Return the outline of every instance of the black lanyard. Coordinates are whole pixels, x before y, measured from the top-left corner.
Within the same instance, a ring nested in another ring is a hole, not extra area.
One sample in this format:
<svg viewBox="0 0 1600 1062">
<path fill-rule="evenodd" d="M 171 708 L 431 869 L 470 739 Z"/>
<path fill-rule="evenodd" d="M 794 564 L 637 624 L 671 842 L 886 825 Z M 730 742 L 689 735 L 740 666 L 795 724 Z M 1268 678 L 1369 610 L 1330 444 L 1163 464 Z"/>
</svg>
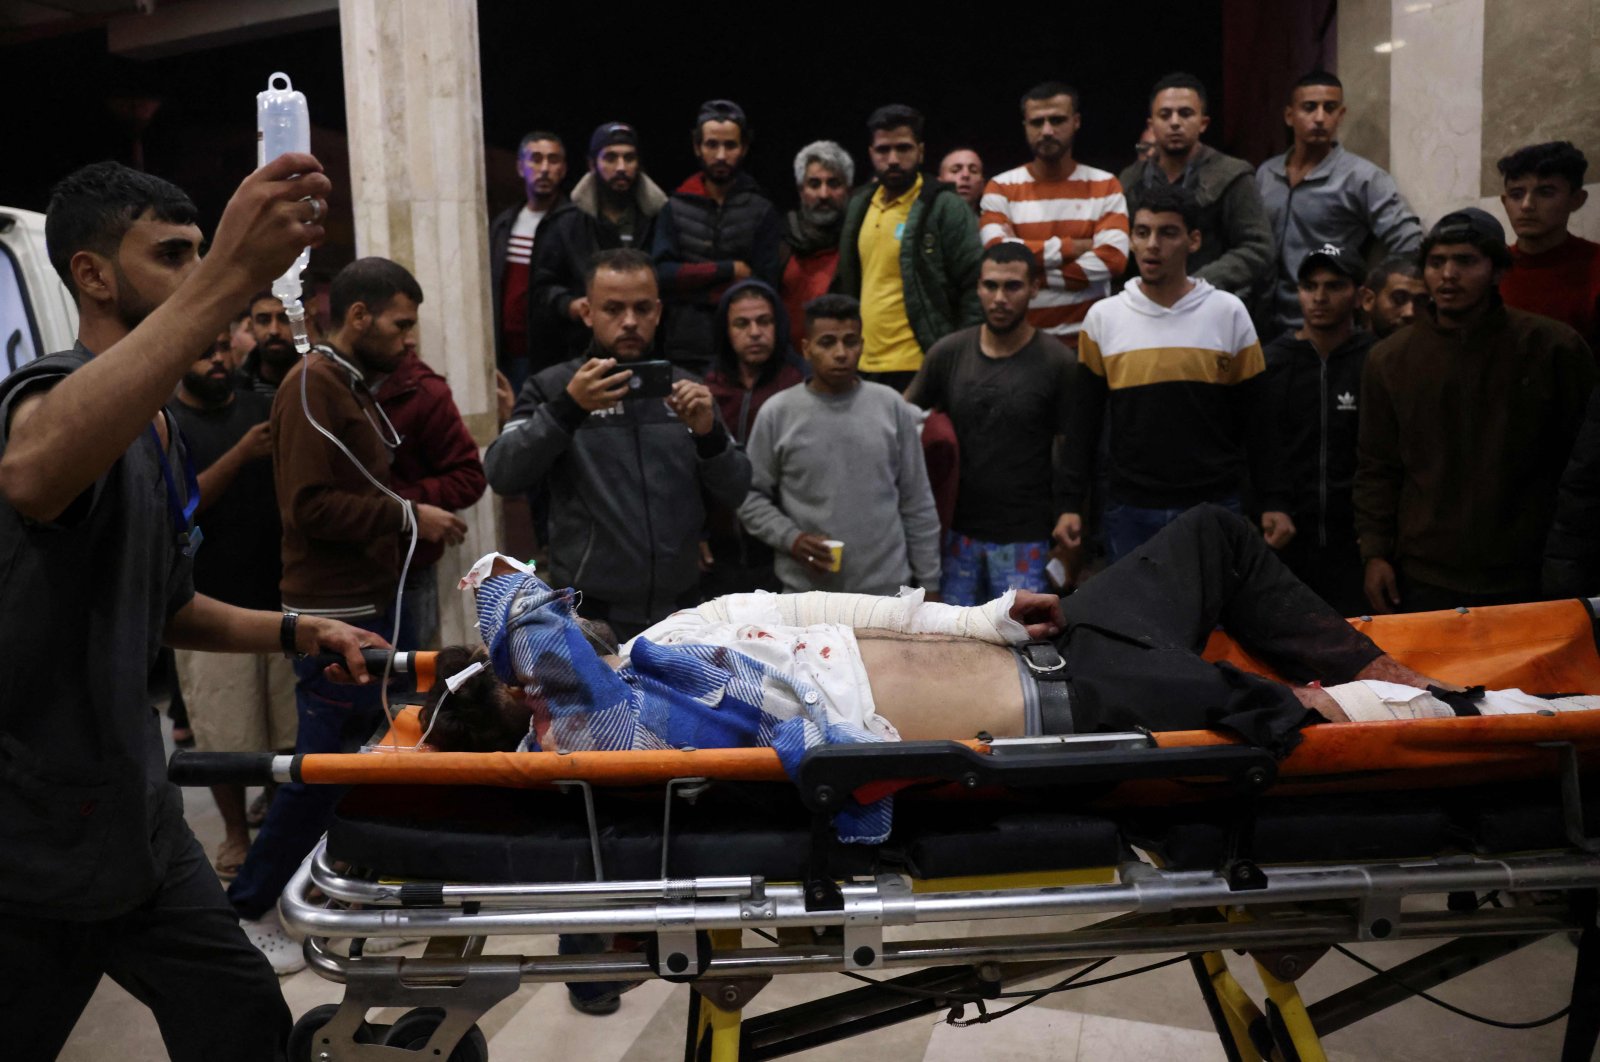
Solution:
<svg viewBox="0 0 1600 1062">
<path fill-rule="evenodd" d="M 165 485 L 167 503 L 174 527 L 178 529 L 175 537 L 177 546 L 185 556 L 192 557 L 203 540 L 203 533 L 192 521 L 199 502 L 197 470 L 185 446 L 181 452 L 186 491 L 184 497 L 180 499 L 171 465 L 154 424 L 147 425 L 150 441 L 156 452 Z M 176 425 L 169 420 L 170 430 L 177 431 Z"/>
</svg>

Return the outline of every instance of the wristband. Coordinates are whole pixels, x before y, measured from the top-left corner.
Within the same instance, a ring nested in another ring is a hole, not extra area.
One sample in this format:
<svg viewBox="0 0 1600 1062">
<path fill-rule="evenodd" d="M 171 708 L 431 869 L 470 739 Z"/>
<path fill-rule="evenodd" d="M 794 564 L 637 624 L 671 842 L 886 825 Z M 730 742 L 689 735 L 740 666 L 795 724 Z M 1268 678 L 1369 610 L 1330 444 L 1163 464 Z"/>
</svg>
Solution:
<svg viewBox="0 0 1600 1062">
<path fill-rule="evenodd" d="M 280 627 L 280 646 L 288 659 L 292 660 L 301 659 L 305 655 L 297 650 L 296 635 L 299 614 L 291 611 L 286 611 L 283 615 Z"/>
</svg>

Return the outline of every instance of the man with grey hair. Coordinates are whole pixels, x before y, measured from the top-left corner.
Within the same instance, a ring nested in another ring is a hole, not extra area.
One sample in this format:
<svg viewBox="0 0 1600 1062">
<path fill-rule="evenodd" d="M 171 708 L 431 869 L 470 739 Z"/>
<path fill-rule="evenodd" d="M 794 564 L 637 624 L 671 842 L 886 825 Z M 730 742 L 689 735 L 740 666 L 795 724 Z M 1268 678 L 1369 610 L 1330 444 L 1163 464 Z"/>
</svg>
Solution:
<svg viewBox="0 0 1600 1062">
<path fill-rule="evenodd" d="M 836 270 L 844 208 L 854 177 L 854 163 L 848 152 L 835 141 L 820 140 L 804 146 L 794 158 L 794 171 L 800 205 L 786 216 L 783 250 L 782 294 L 791 324 L 794 348 L 799 350 L 804 334 L 804 304 L 828 291 Z"/>
</svg>

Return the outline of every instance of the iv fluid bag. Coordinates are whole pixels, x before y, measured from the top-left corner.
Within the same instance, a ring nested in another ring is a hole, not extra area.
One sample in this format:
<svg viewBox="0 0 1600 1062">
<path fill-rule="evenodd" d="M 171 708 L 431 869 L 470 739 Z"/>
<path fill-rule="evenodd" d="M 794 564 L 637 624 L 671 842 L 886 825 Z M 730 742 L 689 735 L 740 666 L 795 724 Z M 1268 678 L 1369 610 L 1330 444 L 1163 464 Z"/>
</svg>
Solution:
<svg viewBox="0 0 1600 1062">
<path fill-rule="evenodd" d="M 293 90 L 289 77 L 280 71 L 269 76 L 268 89 L 257 94 L 258 128 L 258 167 L 286 152 L 310 153 L 310 125 L 306 100 L 303 93 Z"/>
<path fill-rule="evenodd" d="M 294 90 L 290 78 L 282 72 L 275 72 L 269 78 L 267 90 L 257 93 L 258 166 L 289 152 L 310 153 L 310 124 L 306 99 L 303 93 Z M 309 262 L 310 249 L 306 248 L 299 256 L 289 270 L 272 285 L 272 292 L 286 303 L 292 298 L 298 305 L 301 292 L 300 276 Z"/>
</svg>

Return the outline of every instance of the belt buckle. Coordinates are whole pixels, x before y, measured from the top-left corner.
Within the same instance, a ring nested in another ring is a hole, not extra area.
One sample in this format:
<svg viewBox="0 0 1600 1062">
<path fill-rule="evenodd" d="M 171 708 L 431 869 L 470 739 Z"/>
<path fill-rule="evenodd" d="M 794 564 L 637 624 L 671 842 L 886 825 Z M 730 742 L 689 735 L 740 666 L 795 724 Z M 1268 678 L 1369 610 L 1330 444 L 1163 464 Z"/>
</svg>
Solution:
<svg viewBox="0 0 1600 1062">
<path fill-rule="evenodd" d="M 1021 654 L 1024 662 L 1032 673 L 1037 676 L 1050 676 L 1063 671 L 1066 663 L 1053 644 L 1046 642 L 1028 642 L 1020 646 Z M 1036 650 L 1043 659 L 1035 659 Z"/>
</svg>

